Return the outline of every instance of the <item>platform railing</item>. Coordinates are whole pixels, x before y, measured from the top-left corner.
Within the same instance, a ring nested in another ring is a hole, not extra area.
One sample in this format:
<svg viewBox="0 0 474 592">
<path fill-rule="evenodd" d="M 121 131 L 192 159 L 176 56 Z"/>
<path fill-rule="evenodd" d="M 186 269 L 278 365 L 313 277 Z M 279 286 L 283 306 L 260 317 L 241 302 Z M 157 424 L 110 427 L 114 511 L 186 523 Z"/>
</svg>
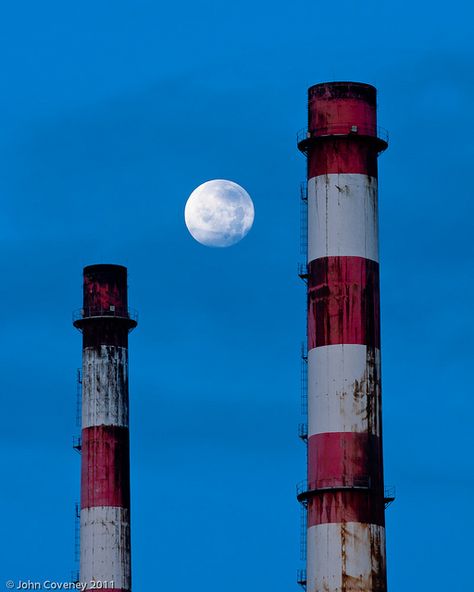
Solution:
<svg viewBox="0 0 474 592">
<path fill-rule="evenodd" d="M 386 487 L 384 490 L 384 500 L 385 508 L 387 508 L 394 500 L 395 502 L 396 494 L 396 488 L 393 486 L 389 486 L 391 487 Z"/>
<path fill-rule="evenodd" d="M 297 497 L 309 492 L 336 489 L 369 489 L 371 485 L 371 480 L 369 476 L 358 476 L 351 478 L 335 478 L 321 479 L 309 482 L 306 480 L 299 482 L 296 487 Z"/>
<path fill-rule="evenodd" d="M 308 437 L 308 425 L 306 422 L 302 422 L 298 424 L 298 436 L 301 440 L 306 441 L 307 441 Z"/>
<path fill-rule="evenodd" d="M 297 143 L 299 144 L 304 141 L 312 138 L 328 136 L 353 135 L 369 136 L 379 138 L 388 144 L 389 138 L 388 130 L 380 126 L 372 126 L 350 123 L 339 123 L 310 129 L 306 128 L 303 128 L 297 132 Z"/>
<path fill-rule="evenodd" d="M 103 317 L 126 318 L 138 322 L 138 312 L 133 308 L 115 307 L 113 305 L 107 308 L 94 308 L 90 307 L 77 309 L 73 312 L 73 322 L 85 319 L 97 317 Z"/>
<path fill-rule="evenodd" d="M 81 453 L 82 449 L 82 437 L 80 436 L 73 436 L 72 441 L 72 445 L 73 449 L 77 451 L 79 453 Z"/>
<path fill-rule="evenodd" d="M 306 282 L 306 281 L 308 277 L 308 267 L 306 263 L 298 263 L 297 266 L 297 275 Z"/>
</svg>

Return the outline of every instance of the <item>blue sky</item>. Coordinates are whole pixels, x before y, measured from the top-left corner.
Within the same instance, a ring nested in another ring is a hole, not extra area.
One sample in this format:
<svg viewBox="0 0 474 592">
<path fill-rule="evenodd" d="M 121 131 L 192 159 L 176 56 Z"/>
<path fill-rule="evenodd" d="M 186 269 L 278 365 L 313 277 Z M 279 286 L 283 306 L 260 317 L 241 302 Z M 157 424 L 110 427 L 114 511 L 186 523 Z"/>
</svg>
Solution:
<svg viewBox="0 0 474 592">
<path fill-rule="evenodd" d="M 474 87 L 471 19 L 458 0 L 445 5 L 417 1 L 320 4 L 312 2 L 182 2 L 175 5 L 148 1 L 46 2 L 17 1 L 2 8 L 0 51 L 2 55 L 0 161 L 1 360 L 0 387 L 2 404 L 0 505 L 3 509 L 0 584 L 6 579 L 68 579 L 74 565 L 74 503 L 79 497 L 79 458 L 70 447 L 75 428 L 75 369 L 81 364 L 81 339 L 71 324 L 71 311 L 81 305 L 82 266 L 100 262 L 120 263 L 129 267 L 130 304 L 140 311 L 140 325 L 131 338 L 132 537 L 134 590 L 217 592 L 297 590 L 294 576 L 299 563 L 299 514 L 294 484 L 304 478 L 304 448 L 297 438 L 299 415 L 299 344 L 304 337 L 305 295 L 295 267 L 299 259 L 299 184 L 305 175 L 305 161 L 295 148 L 296 131 L 306 124 L 306 87 L 325 80 L 353 80 L 375 84 L 379 91 L 379 123 L 390 131 L 390 146 L 379 162 L 381 254 L 385 481 L 397 486 L 397 500 L 386 513 L 390 591 L 464 589 L 470 551 L 473 468 L 470 433 L 474 408 L 470 390 L 472 315 L 472 140 Z M 185 201 L 196 185 L 213 178 L 227 178 L 242 184 L 254 199 L 257 220 L 243 242 L 228 249 L 208 249 L 191 239 L 182 221 Z"/>
</svg>

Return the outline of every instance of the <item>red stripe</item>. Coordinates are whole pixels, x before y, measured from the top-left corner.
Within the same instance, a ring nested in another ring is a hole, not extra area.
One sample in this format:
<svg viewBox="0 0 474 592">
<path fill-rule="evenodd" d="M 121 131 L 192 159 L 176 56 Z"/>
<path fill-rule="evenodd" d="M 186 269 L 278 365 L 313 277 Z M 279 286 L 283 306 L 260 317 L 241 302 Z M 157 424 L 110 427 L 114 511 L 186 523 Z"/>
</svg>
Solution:
<svg viewBox="0 0 474 592">
<path fill-rule="evenodd" d="M 84 309 L 93 311 L 93 314 L 97 314 L 100 310 L 109 311 L 111 306 L 115 307 L 116 312 L 123 311 L 127 312 L 127 269 L 121 265 L 101 264 L 84 267 Z"/>
<path fill-rule="evenodd" d="M 111 317 L 110 319 L 104 318 L 94 319 L 82 325 L 83 341 L 83 348 L 91 347 L 98 348 L 103 345 L 108 345 L 112 346 L 128 348 L 129 323 L 127 319 L 119 319 Z"/>
<path fill-rule="evenodd" d="M 309 128 L 313 129 L 335 124 L 347 124 L 376 127 L 376 89 L 371 85 L 347 82 L 337 82 L 335 83 L 324 83 L 312 86 L 308 91 L 308 118 Z"/>
<path fill-rule="evenodd" d="M 379 266 L 377 262 L 359 257 L 326 257 L 313 260 L 309 264 L 308 307 L 308 349 L 321 346 L 340 344 L 359 344 L 380 348 L 379 289 Z"/>
<path fill-rule="evenodd" d="M 318 434 L 310 437 L 308 443 L 308 489 L 313 491 L 308 502 L 308 526 L 325 523 L 360 522 L 384 525 L 383 478 L 383 471 L 381 441 L 379 437 L 365 433 L 341 432 Z"/>
<path fill-rule="evenodd" d="M 114 313 L 109 319 L 95 319 L 91 322 L 81 322 L 81 327 L 83 334 L 83 347 L 98 347 L 102 345 L 114 345 L 124 347 L 128 347 L 128 335 L 130 324 L 125 320 L 128 316 L 127 269 L 121 265 L 103 264 L 84 267 L 83 299 L 83 313 L 85 317 L 93 317 Z M 117 317 L 123 317 L 120 321 Z"/>
<path fill-rule="evenodd" d="M 357 126 L 358 131 L 363 130 L 368 133 L 376 134 L 376 120 L 375 105 L 370 105 L 364 101 L 360 101 L 353 99 L 335 101 L 330 99 L 325 101 L 318 98 L 309 102 L 309 112 L 308 129 L 316 133 L 320 130 L 330 129 L 335 126 L 336 128 L 345 126 L 348 133 L 353 126 Z"/>
<path fill-rule="evenodd" d="M 320 524 L 333 523 L 356 522 L 380 525 L 384 527 L 384 505 L 383 494 L 380 492 L 376 494 L 370 491 L 358 490 L 341 490 L 337 491 L 322 493 L 311 498 L 308 502 L 308 527 L 314 526 Z"/>
<path fill-rule="evenodd" d="M 337 82 L 335 83 L 324 83 L 311 87 L 308 92 L 308 129 L 313 137 L 330 134 L 334 134 L 339 137 L 327 137 L 309 145 L 308 150 L 308 178 L 323 174 L 344 173 L 357 173 L 377 177 L 377 156 L 379 147 L 377 140 L 376 89 L 370 85 L 350 82 Z M 353 126 L 357 126 L 357 133 L 351 133 Z M 342 138 L 341 133 L 347 136 Z"/>
<path fill-rule="evenodd" d="M 339 173 L 365 174 L 369 176 L 377 178 L 377 145 L 373 139 L 355 136 L 349 137 L 329 137 L 321 138 L 315 143 L 309 146 L 307 163 L 308 169 L 308 179 L 319 175 Z"/>
<path fill-rule="evenodd" d="M 103 425 L 82 429 L 81 494 L 81 508 L 100 506 L 109 506 L 129 508 L 130 504 L 129 434 L 129 428 Z"/>
<path fill-rule="evenodd" d="M 351 432 L 334 432 L 313 435 L 308 438 L 308 481 L 310 489 L 333 487 L 369 487 L 378 491 L 383 490 L 381 438 L 372 434 Z"/>
</svg>

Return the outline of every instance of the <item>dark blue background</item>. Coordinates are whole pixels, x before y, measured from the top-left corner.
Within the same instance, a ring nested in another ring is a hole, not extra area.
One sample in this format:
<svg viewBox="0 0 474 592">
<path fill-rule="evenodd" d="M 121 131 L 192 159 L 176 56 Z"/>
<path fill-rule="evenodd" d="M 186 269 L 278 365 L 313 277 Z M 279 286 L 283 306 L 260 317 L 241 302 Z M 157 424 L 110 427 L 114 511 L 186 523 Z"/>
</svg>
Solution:
<svg viewBox="0 0 474 592">
<path fill-rule="evenodd" d="M 389 583 L 391 592 L 465 590 L 471 554 L 473 468 L 471 439 L 473 406 L 469 380 L 472 363 L 472 267 L 473 51 L 470 37 L 471 15 L 463 14 L 460 0 L 444 5 L 425 2 L 339 2 L 335 5 L 312 2 L 189 2 L 160 4 L 145 0 L 106 2 L 15 1 L 3 6 L 0 24 L 1 84 L 0 102 L 1 290 L 0 389 L 2 401 L 1 579 L 68 580 L 74 566 L 74 502 L 79 498 L 79 457 L 69 448 L 75 429 L 75 370 L 81 363 L 81 338 L 71 325 L 71 311 L 81 305 L 81 267 L 102 261 L 129 266 L 130 304 L 140 310 L 140 326 L 131 337 L 132 534 L 134 591 L 296 591 L 295 570 L 299 565 L 299 513 L 294 486 L 304 475 L 304 449 L 295 432 L 299 417 L 299 345 L 304 336 L 305 296 L 295 270 L 299 255 L 299 184 L 305 175 L 305 161 L 295 148 L 295 132 L 306 124 L 306 87 L 319 81 L 348 79 L 375 84 L 379 90 L 379 123 L 391 132 L 390 148 L 380 159 L 380 205 L 385 461 L 386 483 L 397 485 L 397 500 L 387 513 Z M 205 249 L 191 238 L 182 222 L 185 200 L 196 186 L 211 178 L 228 178 L 244 185 L 256 203 L 254 229 L 242 243 L 228 249 Z"/>
</svg>

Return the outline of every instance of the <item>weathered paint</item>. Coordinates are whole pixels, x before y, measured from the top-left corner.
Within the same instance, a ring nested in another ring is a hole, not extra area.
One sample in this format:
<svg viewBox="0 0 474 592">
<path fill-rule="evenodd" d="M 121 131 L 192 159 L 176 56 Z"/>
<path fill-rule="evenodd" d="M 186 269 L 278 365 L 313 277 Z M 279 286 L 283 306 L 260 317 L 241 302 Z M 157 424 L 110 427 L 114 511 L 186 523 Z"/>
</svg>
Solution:
<svg viewBox="0 0 474 592">
<path fill-rule="evenodd" d="M 111 589 L 130 590 L 131 585 L 130 546 L 130 518 L 128 509 L 108 506 L 81 509 L 80 520 L 81 577 L 81 582 L 108 582 Z"/>
<path fill-rule="evenodd" d="M 307 509 L 308 513 L 308 527 L 320 524 L 333 523 L 356 522 L 384 525 L 384 510 L 383 491 L 365 488 L 332 488 L 328 487 L 314 494 L 309 497 Z M 312 556 L 308 555 L 308 566 Z"/>
<path fill-rule="evenodd" d="M 128 348 L 109 345 L 102 345 L 95 348 L 86 347 L 83 351 L 82 389 L 83 393 L 82 422 L 83 428 L 104 425 L 128 427 L 128 377 L 127 373 L 128 365 Z"/>
<path fill-rule="evenodd" d="M 308 146 L 308 179 L 321 174 L 342 173 L 359 173 L 377 177 L 377 156 L 380 150 L 386 148 L 386 143 L 377 139 L 376 100 L 376 90 L 373 86 L 342 82 L 344 83 L 325 83 L 311 87 L 308 94 L 308 134 L 311 140 Z"/>
<path fill-rule="evenodd" d="M 308 469 L 308 484 L 311 489 L 334 488 L 343 487 L 372 489 L 380 491 L 382 482 L 381 467 L 381 438 L 365 432 L 332 432 L 313 435 L 308 438 L 308 454 L 311 459 Z"/>
<path fill-rule="evenodd" d="M 385 530 L 383 526 L 348 521 L 343 523 L 330 523 L 313 526 L 308 529 L 308 556 L 312 556 L 312 561 L 308 563 L 307 574 L 307 592 L 386 592 Z"/>
<path fill-rule="evenodd" d="M 128 508 L 130 504 L 129 429 L 124 427 L 104 425 L 82 429 L 81 508 L 97 506 L 119 506 Z"/>
<path fill-rule="evenodd" d="M 380 371 L 380 353 L 378 349 L 358 344 L 338 344 L 313 348 L 308 353 L 308 435 L 336 432 L 358 432 L 371 434 L 381 436 L 381 420 L 380 397 L 381 382 Z"/>
<path fill-rule="evenodd" d="M 84 268 L 84 297 L 81 318 L 74 320 L 74 326 L 83 331 L 83 347 L 99 347 L 103 345 L 114 345 L 128 348 L 128 332 L 138 324 L 135 319 L 130 318 L 128 310 L 127 281 L 127 269 L 121 266 L 111 265 L 94 265 Z"/>
<path fill-rule="evenodd" d="M 108 583 L 107 589 L 126 592 L 131 590 L 130 534 L 130 482 L 128 417 L 129 413 L 128 392 L 128 333 L 136 324 L 128 315 L 127 292 L 127 269 L 121 266 L 107 265 L 95 265 L 84 268 L 84 301 L 82 318 L 74 322 L 83 332 L 83 374 L 81 492 L 81 540 L 80 581 L 88 584 L 92 581 Z"/>
<path fill-rule="evenodd" d="M 377 184 L 377 180 L 373 177 L 357 174 L 327 174 L 312 178 L 308 181 L 308 261 L 324 257 L 345 256 L 359 257 L 378 261 Z"/>
<path fill-rule="evenodd" d="M 111 307 L 114 307 L 114 313 L 122 313 L 122 316 L 127 316 L 128 307 L 127 304 L 127 270 L 124 266 L 103 264 L 88 266 L 84 268 L 84 299 L 83 306 L 86 316 L 97 316 L 104 312 L 111 311 Z"/>
<path fill-rule="evenodd" d="M 82 329 L 83 335 L 83 348 L 95 348 L 99 349 L 102 345 L 109 345 L 119 347 L 128 348 L 128 334 L 130 329 L 136 326 L 136 322 L 126 317 L 120 318 L 114 318 L 92 317 L 94 316 L 74 322 L 76 326 Z"/>
<path fill-rule="evenodd" d="M 372 85 L 348 82 L 319 83 L 309 88 L 308 93 L 308 130 L 322 130 L 322 134 L 327 127 L 334 126 L 341 128 L 341 133 L 349 134 L 351 127 L 343 127 L 355 125 L 375 135 L 377 126 L 376 115 L 376 90 Z"/>
<path fill-rule="evenodd" d="M 342 82 L 317 85 L 309 89 L 307 138 L 299 145 L 308 156 L 308 451 L 308 491 L 305 496 L 308 512 L 307 592 L 386 592 L 383 472 L 381 428 L 380 341 L 377 189 L 377 155 L 387 144 L 377 137 L 376 90 L 370 85 Z"/>
<path fill-rule="evenodd" d="M 359 257 L 325 257 L 309 262 L 308 267 L 308 350 L 317 347 L 338 344 L 360 344 L 380 348 L 379 295 L 379 265 L 372 260 Z"/>
<path fill-rule="evenodd" d="M 337 138 L 330 136 L 317 139 L 317 143 L 309 147 L 308 154 L 308 180 L 318 175 L 335 174 L 362 174 L 377 178 L 377 160 L 378 146 L 371 142 L 367 142 L 366 138 L 356 136 L 352 138 L 343 137 Z M 357 145 L 357 149 L 353 150 L 355 145 Z"/>
</svg>

